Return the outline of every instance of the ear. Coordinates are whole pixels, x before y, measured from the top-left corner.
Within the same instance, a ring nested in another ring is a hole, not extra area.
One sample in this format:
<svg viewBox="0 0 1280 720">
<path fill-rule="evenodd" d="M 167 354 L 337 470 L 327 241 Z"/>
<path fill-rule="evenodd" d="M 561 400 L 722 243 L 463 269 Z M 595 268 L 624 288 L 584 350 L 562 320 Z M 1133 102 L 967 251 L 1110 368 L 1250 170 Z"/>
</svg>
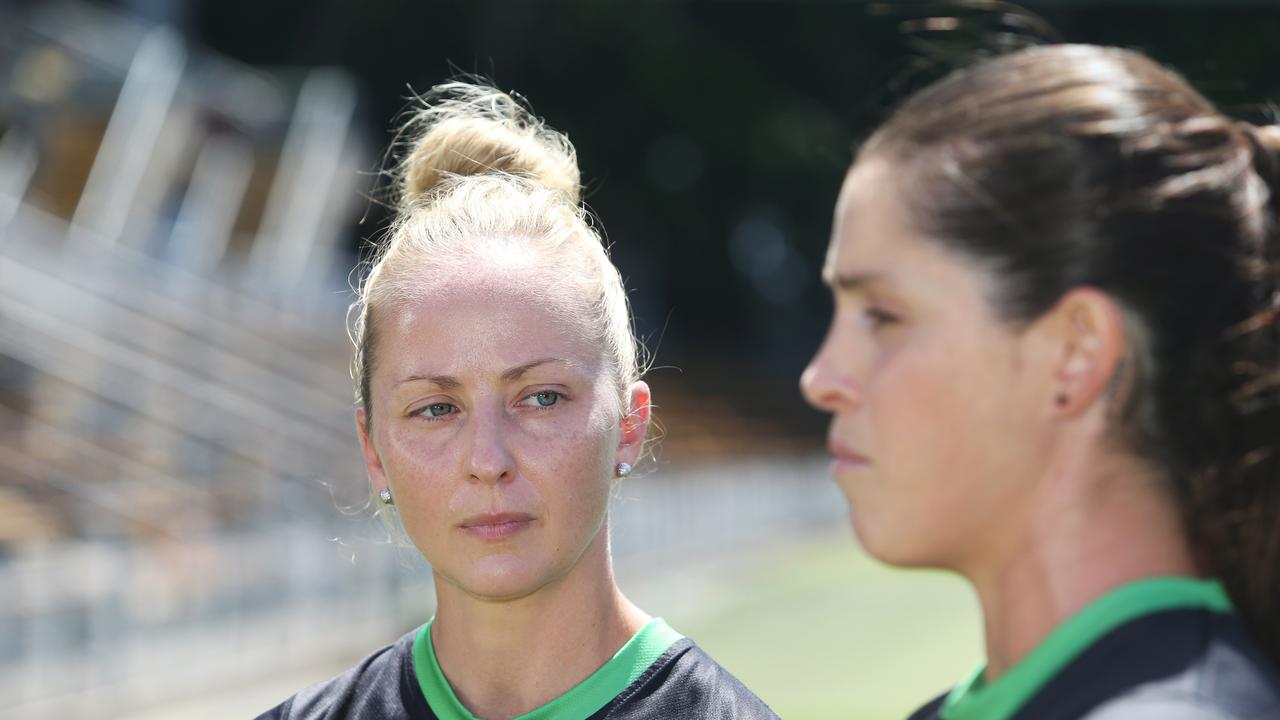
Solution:
<svg viewBox="0 0 1280 720">
<path fill-rule="evenodd" d="M 368 433 L 368 416 L 366 410 L 362 407 L 355 410 L 355 417 L 359 438 L 362 448 L 369 479 L 375 493 L 385 487 L 389 487 L 381 462 L 373 443 Z"/>
<path fill-rule="evenodd" d="M 1055 347 L 1054 377 L 1051 383 L 1052 397 L 1048 399 L 1056 415 L 1066 417 L 1078 416 L 1094 405 L 1096 401 L 1108 402 L 1107 394 L 1113 379 L 1122 368 L 1122 360 L 1128 350 L 1124 313 L 1119 303 L 1101 290 L 1086 287 L 1074 289 L 1063 296 L 1049 313 L 1047 327 Z"/>
<path fill-rule="evenodd" d="M 651 413 L 651 394 L 649 386 L 644 381 L 637 381 L 631 387 L 629 393 L 628 409 L 621 421 L 621 429 L 617 451 L 617 460 L 634 466 L 638 461 L 648 429 Z"/>
</svg>

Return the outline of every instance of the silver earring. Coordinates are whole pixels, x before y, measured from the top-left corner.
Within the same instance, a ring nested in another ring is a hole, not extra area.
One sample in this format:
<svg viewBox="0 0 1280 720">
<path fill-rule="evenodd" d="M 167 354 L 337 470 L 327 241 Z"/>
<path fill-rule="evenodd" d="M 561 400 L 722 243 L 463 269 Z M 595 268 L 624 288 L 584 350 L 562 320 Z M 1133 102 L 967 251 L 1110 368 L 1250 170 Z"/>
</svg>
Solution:
<svg viewBox="0 0 1280 720">
<path fill-rule="evenodd" d="M 615 476 L 621 478 L 629 476 L 632 472 L 632 466 L 625 462 L 619 462 L 615 467 Z"/>
<path fill-rule="evenodd" d="M 394 505 L 394 503 L 391 491 L 389 487 L 383 487 L 378 492 L 379 501 L 386 505 Z"/>
</svg>

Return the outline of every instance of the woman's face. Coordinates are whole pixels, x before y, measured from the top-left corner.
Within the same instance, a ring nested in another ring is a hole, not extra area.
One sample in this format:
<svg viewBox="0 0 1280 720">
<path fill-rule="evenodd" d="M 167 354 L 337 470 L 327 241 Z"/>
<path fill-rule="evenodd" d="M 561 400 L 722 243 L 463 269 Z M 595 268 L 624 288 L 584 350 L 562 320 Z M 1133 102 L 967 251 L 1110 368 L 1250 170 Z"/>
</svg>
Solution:
<svg viewBox="0 0 1280 720">
<path fill-rule="evenodd" d="M 1043 458 L 1046 419 L 1035 382 L 1029 378 L 1020 336 L 996 318 L 988 299 L 989 285 L 975 265 L 920 237 L 899 202 L 890 168 L 873 160 L 859 163 L 842 188 L 824 275 L 835 296 L 835 314 L 824 342 L 802 377 L 802 388 L 810 404 L 833 415 L 829 436 L 834 478 L 847 497 L 855 533 L 868 552 L 888 563 L 958 568 L 981 561 L 975 551 L 1000 545 L 994 535 L 1007 531 Z"/>
<path fill-rule="evenodd" d="M 621 418 L 616 384 L 602 352 L 562 303 L 535 292 L 527 269 L 507 268 L 455 278 L 419 296 L 377 311 L 375 361 L 371 383 L 373 417 L 371 437 L 366 434 L 363 414 L 357 417 L 374 488 L 389 486 L 405 530 L 439 576 L 471 596 L 490 599 L 521 598 L 566 575 L 595 543 L 604 543 L 608 499 L 616 462 L 636 463 L 648 418 L 648 388 L 641 382 L 631 389 L 631 412 Z"/>
</svg>

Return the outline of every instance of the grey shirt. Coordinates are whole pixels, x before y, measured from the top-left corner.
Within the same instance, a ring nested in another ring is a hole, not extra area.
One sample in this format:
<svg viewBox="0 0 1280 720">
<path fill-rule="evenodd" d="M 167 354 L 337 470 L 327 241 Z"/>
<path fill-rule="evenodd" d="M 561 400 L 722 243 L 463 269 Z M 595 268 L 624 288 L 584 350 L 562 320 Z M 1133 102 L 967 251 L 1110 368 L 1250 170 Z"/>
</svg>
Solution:
<svg viewBox="0 0 1280 720">
<path fill-rule="evenodd" d="M 1105 703 L 1086 716 L 1086 720 L 1280 720 L 1280 698 L 1273 680 L 1245 651 L 1220 639 L 1214 639 L 1200 657 L 1183 671 L 1169 677 L 1140 685 Z"/>
</svg>

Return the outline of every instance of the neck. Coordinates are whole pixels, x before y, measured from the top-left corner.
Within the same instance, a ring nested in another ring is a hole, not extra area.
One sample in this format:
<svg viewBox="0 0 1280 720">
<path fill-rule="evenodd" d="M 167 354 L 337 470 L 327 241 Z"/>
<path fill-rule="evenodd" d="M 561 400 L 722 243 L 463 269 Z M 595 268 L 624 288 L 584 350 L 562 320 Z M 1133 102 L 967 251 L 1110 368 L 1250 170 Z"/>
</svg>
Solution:
<svg viewBox="0 0 1280 720">
<path fill-rule="evenodd" d="M 494 601 L 473 597 L 437 575 L 435 579 L 438 600 L 436 616 L 431 628 L 433 645 L 441 668 L 460 701 L 478 718 L 511 718 L 537 708 L 565 693 L 601 667 L 650 619 L 623 596 L 614 582 L 605 529 L 570 572 L 524 597 L 512 600 Z"/>
<path fill-rule="evenodd" d="M 1103 460 L 1087 454 L 1078 454 L 1074 462 L 1059 463 L 1040 481 L 1025 513 L 1018 513 L 1028 521 L 1007 539 L 1001 555 L 985 565 L 965 572 L 976 588 L 984 616 L 987 659 L 986 681 L 992 682 L 1029 653 L 1059 625 L 1106 592 L 1135 581 L 1158 576 L 1194 576 L 1198 574 L 1177 508 L 1161 485 L 1162 481 L 1136 460 Z"/>
</svg>

